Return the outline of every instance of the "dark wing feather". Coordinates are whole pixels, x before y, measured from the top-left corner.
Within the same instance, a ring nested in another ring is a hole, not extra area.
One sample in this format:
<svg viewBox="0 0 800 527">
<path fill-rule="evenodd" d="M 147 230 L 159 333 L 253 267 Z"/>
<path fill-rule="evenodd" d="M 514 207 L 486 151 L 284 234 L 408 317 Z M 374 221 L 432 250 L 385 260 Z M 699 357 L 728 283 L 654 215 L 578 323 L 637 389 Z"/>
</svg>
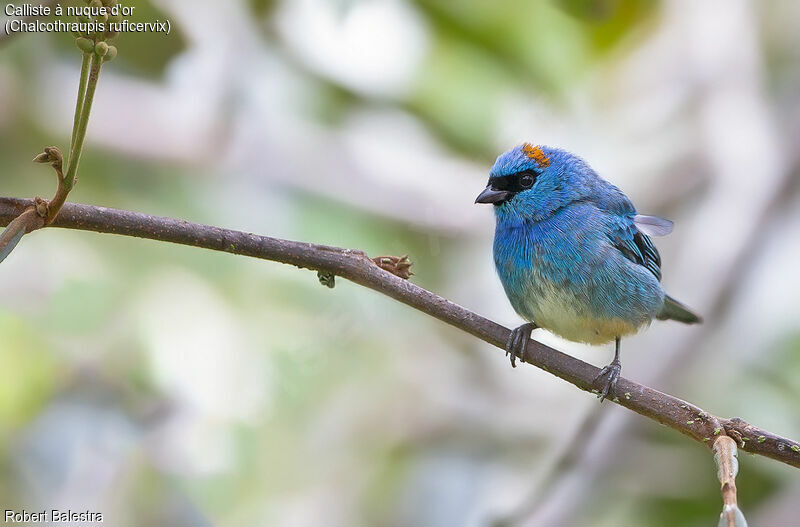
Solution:
<svg viewBox="0 0 800 527">
<path fill-rule="evenodd" d="M 661 278 L 661 260 L 658 251 L 652 242 L 650 237 L 638 230 L 633 222 L 626 222 L 628 225 L 620 225 L 620 228 L 610 236 L 613 244 L 624 256 L 633 262 L 643 266 L 649 270 L 660 282 Z"/>
</svg>

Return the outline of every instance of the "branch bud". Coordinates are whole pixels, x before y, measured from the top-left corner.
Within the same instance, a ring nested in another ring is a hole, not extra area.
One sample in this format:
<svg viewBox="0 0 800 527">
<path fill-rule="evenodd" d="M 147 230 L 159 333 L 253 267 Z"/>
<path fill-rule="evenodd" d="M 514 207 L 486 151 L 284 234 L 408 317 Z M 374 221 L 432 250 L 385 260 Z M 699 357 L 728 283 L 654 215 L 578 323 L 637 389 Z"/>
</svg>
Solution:
<svg viewBox="0 0 800 527">
<path fill-rule="evenodd" d="M 109 50 L 109 45 L 102 41 L 97 43 L 94 47 L 94 52 L 100 57 L 105 57 Z"/>
<path fill-rule="evenodd" d="M 59 169 L 61 168 L 63 161 L 63 156 L 60 150 L 56 147 L 52 146 L 53 147 L 46 147 L 43 152 L 37 155 L 33 160 L 34 163 L 46 164 L 50 164 Z"/>
<path fill-rule="evenodd" d="M 33 163 L 48 164 L 51 162 L 50 155 L 45 152 L 43 152 L 39 154 L 33 159 Z"/>
<path fill-rule="evenodd" d="M 48 216 L 49 210 L 47 201 L 42 198 L 38 196 L 34 198 L 34 205 L 37 215 L 42 218 L 46 218 Z"/>
<path fill-rule="evenodd" d="M 84 37 L 79 37 L 81 38 L 76 39 L 76 44 L 79 49 L 85 53 L 90 53 L 94 51 L 95 45 L 93 41 L 89 39 Z"/>
<path fill-rule="evenodd" d="M 409 279 L 414 273 L 409 270 L 413 264 L 408 258 L 408 255 L 404 255 L 400 257 L 392 256 L 381 256 L 372 259 L 374 263 L 383 269 L 403 279 Z"/>
<path fill-rule="evenodd" d="M 117 55 L 118 51 L 116 47 L 112 45 L 109 45 L 108 48 L 107 52 L 103 57 L 103 62 L 108 62 L 114 59 Z"/>
</svg>

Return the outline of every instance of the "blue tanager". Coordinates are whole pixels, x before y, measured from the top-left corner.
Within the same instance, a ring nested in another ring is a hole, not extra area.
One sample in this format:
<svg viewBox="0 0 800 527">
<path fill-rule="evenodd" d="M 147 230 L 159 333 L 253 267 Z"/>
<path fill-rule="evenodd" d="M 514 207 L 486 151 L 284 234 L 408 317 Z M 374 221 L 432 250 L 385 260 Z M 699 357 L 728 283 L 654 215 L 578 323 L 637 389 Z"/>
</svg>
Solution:
<svg viewBox="0 0 800 527">
<path fill-rule="evenodd" d="M 543 328 L 569 340 L 594 344 L 616 341 L 614 360 L 595 378 L 601 400 L 613 392 L 621 372 L 620 338 L 634 333 L 654 319 L 679 321 L 690 325 L 702 320 L 685 306 L 666 294 L 661 285 L 660 256 L 650 237 L 668 235 L 672 229 L 672 222 L 658 217 L 639 215 L 630 200 L 616 187 L 603 179 L 582 159 L 564 150 L 525 143 L 500 155 L 491 170 L 487 187 L 477 196 L 476 203 L 493 203 L 496 219 L 494 258 L 497 272 L 512 306 L 520 316 L 529 322 L 513 330 L 506 346 L 513 367 L 517 356 L 525 361 L 526 347 L 533 329 Z"/>
</svg>

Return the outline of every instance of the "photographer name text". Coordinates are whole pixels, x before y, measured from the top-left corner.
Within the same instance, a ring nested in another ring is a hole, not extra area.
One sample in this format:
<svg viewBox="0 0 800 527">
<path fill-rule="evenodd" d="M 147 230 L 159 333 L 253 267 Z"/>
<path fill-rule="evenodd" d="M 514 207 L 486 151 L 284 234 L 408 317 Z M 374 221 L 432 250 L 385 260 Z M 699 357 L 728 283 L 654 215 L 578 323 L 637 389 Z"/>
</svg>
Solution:
<svg viewBox="0 0 800 527">
<path fill-rule="evenodd" d="M 18 511 L 6 509 L 4 512 L 4 518 L 5 524 L 9 524 L 66 523 L 92 523 L 103 524 L 103 514 L 98 512 L 52 509 L 32 512 L 26 510 Z"/>
</svg>

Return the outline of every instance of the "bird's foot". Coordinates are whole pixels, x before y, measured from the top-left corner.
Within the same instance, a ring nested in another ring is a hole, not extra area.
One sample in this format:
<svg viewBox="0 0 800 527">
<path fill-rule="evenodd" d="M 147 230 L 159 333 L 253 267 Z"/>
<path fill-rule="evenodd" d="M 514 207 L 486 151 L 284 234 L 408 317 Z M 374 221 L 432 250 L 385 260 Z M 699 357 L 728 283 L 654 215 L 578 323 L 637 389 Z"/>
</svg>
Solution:
<svg viewBox="0 0 800 527">
<path fill-rule="evenodd" d="M 516 367 L 516 358 L 519 357 L 523 362 L 527 362 L 526 355 L 527 347 L 532 331 L 538 327 L 535 323 L 526 323 L 512 330 L 507 341 L 505 348 L 506 352 L 506 356 L 510 356 L 510 360 L 512 367 Z"/>
<path fill-rule="evenodd" d="M 600 403 L 610 394 L 615 390 L 621 371 L 621 362 L 615 358 L 611 363 L 604 367 L 594 380 L 595 386 L 602 382 L 602 388 L 599 393 Z"/>
</svg>

